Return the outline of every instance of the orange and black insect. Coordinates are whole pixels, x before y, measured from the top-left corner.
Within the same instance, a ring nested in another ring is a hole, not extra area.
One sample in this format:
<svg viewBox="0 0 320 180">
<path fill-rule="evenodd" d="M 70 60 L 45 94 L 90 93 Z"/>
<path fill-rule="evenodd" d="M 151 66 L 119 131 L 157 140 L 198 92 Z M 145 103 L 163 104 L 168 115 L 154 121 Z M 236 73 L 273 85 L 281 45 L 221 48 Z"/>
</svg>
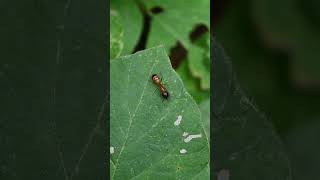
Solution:
<svg viewBox="0 0 320 180">
<path fill-rule="evenodd" d="M 168 99 L 169 97 L 169 93 L 162 83 L 161 80 L 161 79 L 157 74 L 153 74 L 151 78 L 152 78 L 152 80 L 154 83 L 155 84 L 158 86 L 161 92 L 161 94 L 164 99 Z"/>
</svg>

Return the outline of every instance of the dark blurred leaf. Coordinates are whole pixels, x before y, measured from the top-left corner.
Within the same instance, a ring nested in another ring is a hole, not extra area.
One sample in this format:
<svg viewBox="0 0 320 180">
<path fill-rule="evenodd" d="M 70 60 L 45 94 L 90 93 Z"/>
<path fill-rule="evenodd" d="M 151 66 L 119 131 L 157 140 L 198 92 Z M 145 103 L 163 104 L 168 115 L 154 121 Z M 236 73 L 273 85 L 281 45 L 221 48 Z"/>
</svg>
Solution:
<svg viewBox="0 0 320 180">
<path fill-rule="evenodd" d="M 3 0 L 1 4 L 0 20 L 2 24 L 0 30 L 0 85 L 0 180 L 59 180 L 66 179 L 70 180 L 107 179 L 107 135 L 106 110 L 107 76 L 105 71 L 108 60 L 106 47 L 108 43 L 107 25 L 109 21 L 107 17 L 107 5 L 105 1 L 25 1 Z"/>
<path fill-rule="evenodd" d="M 309 1 L 291 0 L 261 0 L 259 1 L 253 1 L 253 17 L 260 30 L 262 36 L 267 43 L 274 48 L 278 48 L 281 49 L 289 54 L 293 64 L 292 69 L 293 74 L 291 76 L 297 82 L 303 86 L 316 85 L 319 87 L 320 83 L 320 30 L 319 22 L 320 13 L 318 9 L 320 1 L 314 0 Z"/>
<path fill-rule="evenodd" d="M 213 82 L 214 86 L 213 97 L 213 121 L 212 137 L 214 137 L 213 144 L 214 149 L 210 152 L 213 154 L 214 165 L 213 169 L 217 176 L 230 176 L 230 179 L 263 180 L 272 180 L 276 179 L 287 180 L 291 180 L 291 170 L 289 161 L 283 147 L 282 143 L 270 123 L 251 101 L 246 96 L 242 91 L 236 82 L 234 73 L 231 64 L 220 45 L 219 46 L 214 39 L 211 42 L 211 52 L 213 64 Z"/>
<path fill-rule="evenodd" d="M 233 57 L 232 61 L 234 69 L 237 71 L 237 79 L 242 86 L 250 95 L 254 96 L 257 102 L 266 113 L 272 117 L 271 119 L 280 133 L 291 126 L 293 121 L 297 121 L 300 113 L 305 116 L 305 112 L 298 111 L 296 110 L 306 109 L 306 106 L 300 100 L 299 103 L 294 100 L 302 95 L 296 95 L 292 93 L 292 89 L 289 89 L 288 74 L 289 65 L 286 56 L 273 51 L 263 46 L 257 34 L 257 29 L 252 19 L 252 8 L 250 7 L 251 1 L 242 2 L 240 1 L 234 1 L 224 12 L 224 15 L 219 23 L 216 27 L 216 37 L 226 50 L 229 56 Z"/>
<path fill-rule="evenodd" d="M 291 129 L 287 134 L 285 138 L 285 142 L 288 150 L 291 161 L 292 161 L 293 177 L 296 180 L 316 179 L 320 179 L 319 169 L 320 155 L 319 153 L 320 149 L 319 138 L 320 140 L 320 135 L 319 131 L 320 127 L 320 118 L 316 118 L 311 121 Z"/>
</svg>

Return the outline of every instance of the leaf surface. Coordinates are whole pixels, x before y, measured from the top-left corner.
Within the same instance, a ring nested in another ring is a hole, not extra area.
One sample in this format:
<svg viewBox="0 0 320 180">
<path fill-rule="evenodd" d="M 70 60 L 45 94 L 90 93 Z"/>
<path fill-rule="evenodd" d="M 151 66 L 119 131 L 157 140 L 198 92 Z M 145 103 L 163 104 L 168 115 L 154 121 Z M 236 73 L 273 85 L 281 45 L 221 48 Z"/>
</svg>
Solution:
<svg viewBox="0 0 320 180">
<path fill-rule="evenodd" d="M 208 138 L 208 139 L 210 143 L 210 99 L 207 99 L 200 103 L 199 108 L 201 112 L 201 115 L 202 125 Z M 208 161 L 208 164 L 206 168 L 193 179 L 195 180 L 197 179 L 200 180 L 210 179 L 210 164 Z M 213 176 L 212 179 L 215 179 Z"/>
<path fill-rule="evenodd" d="M 111 145 L 114 151 L 111 155 L 110 167 L 111 173 L 111 179 L 189 179 L 203 173 L 208 164 L 209 158 L 209 151 L 208 138 L 202 126 L 200 112 L 198 106 L 192 98 L 186 91 L 180 78 L 170 65 L 170 61 L 166 54 L 164 47 L 157 47 L 139 52 L 135 54 L 118 58 L 111 61 L 111 127 Z M 161 78 L 170 93 L 169 99 L 162 99 L 158 88 L 151 80 L 152 74 L 158 74 Z M 184 141 L 187 137 L 182 136 L 185 132 L 191 135 L 197 135 L 201 134 L 201 137 L 192 139 L 189 143 Z M 180 116 L 181 120 L 179 125 L 175 125 Z"/>
</svg>

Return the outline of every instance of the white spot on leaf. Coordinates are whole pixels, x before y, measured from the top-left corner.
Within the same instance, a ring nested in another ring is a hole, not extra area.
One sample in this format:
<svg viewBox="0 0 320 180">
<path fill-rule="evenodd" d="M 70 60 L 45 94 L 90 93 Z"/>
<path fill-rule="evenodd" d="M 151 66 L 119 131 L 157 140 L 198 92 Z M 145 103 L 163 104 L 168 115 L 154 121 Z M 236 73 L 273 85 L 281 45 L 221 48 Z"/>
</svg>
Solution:
<svg viewBox="0 0 320 180">
<path fill-rule="evenodd" d="M 110 154 L 113 154 L 114 152 L 114 147 L 111 146 L 110 149 Z"/>
<path fill-rule="evenodd" d="M 201 134 L 198 134 L 194 135 L 189 135 L 186 139 L 185 137 L 184 142 L 188 143 L 189 142 L 193 139 L 197 138 L 201 138 L 203 136 Z"/>
<path fill-rule="evenodd" d="M 186 132 L 184 132 L 182 136 L 184 137 L 188 136 L 188 133 Z"/>
<path fill-rule="evenodd" d="M 187 150 L 186 149 L 182 149 L 181 148 L 180 153 L 183 154 L 187 153 Z"/>
<path fill-rule="evenodd" d="M 175 126 L 181 125 L 180 124 L 182 120 L 182 116 L 180 115 L 179 115 L 174 123 Z"/>
<path fill-rule="evenodd" d="M 111 9 L 110 12 L 110 14 L 114 16 L 118 16 L 118 12 L 115 10 Z"/>
<path fill-rule="evenodd" d="M 218 180 L 229 180 L 230 174 L 229 170 L 223 169 L 219 171 L 218 174 Z"/>
</svg>

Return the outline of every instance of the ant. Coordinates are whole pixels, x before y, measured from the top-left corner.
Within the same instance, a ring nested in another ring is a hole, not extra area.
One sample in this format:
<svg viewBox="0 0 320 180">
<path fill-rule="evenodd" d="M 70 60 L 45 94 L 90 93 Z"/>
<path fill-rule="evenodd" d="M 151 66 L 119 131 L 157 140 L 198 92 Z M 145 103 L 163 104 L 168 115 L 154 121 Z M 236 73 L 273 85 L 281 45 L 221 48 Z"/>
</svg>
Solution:
<svg viewBox="0 0 320 180">
<path fill-rule="evenodd" d="M 156 84 L 158 86 L 161 92 L 161 94 L 164 99 L 168 99 L 170 95 L 169 93 L 162 83 L 161 84 L 161 79 L 157 74 L 153 74 L 151 77 L 151 78 L 155 85 Z"/>
</svg>

